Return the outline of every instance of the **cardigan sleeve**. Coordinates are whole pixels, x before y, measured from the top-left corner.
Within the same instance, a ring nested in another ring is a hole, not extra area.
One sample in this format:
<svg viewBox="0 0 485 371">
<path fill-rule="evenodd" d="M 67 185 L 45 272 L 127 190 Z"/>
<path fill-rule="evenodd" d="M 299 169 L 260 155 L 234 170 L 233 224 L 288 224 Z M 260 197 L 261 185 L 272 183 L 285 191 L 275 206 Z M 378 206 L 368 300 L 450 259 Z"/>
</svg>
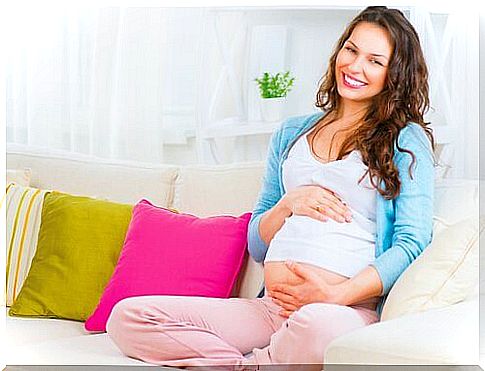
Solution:
<svg viewBox="0 0 485 371">
<path fill-rule="evenodd" d="M 259 231 L 259 225 L 261 218 L 266 211 L 270 209 L 279 201 L 282 196 L 279 183 L 279 162 L 281 147 L 281 128 L 274 132 L 271 138 L 268 150 L 266 169 L 261 190 L 250 220 L 248 228 L 248 249 L 250 254 L 256 262 L 261 262 L 264 260 L 268 247 L 261 238 Z"/>
<path fill-rule="evenodd" d="M 409 169 L 412 159 L 410 154 L 396 150 L 394 160 L 399 172 L 401 184 L 400 195 L 393 200 L 394 213 L 395 217 L 391 247 L 382 253 L 371 265 L 375 267 L 381 279 L 383 286 L 383 291 L 381 295 L 387 294 L 395 282 L 404 271 L 423 251 L 432 240 L 433 197 L 434 189 L 434 162 L 430 143 L 423 129 L 419 125 L 412 123 L 400 131 L 398 142 L 400 147 L 412 151 L 415 156 L 415 162 L 409 175 Z"/>
</svg>

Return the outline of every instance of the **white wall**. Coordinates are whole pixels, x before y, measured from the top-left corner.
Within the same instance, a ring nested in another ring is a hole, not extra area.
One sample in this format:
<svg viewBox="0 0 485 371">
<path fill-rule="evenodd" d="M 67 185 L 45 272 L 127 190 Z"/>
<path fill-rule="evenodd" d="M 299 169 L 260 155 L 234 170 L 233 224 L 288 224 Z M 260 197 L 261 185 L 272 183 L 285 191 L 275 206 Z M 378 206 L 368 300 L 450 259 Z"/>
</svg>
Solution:
<svg viewBox="0 0 485 371">
<path fill-rule="evenodd" d="M 480 68 L 480 144 L 485 143 L 485 14 L 481 13 L 480 18 Z M 480 291 L 480 306 L 481 310 L 480 317 L 480 354 L 485 354 L 485 324 L 483 307 L 485 309 L 485 251 L 483 238 L 480 238 Z M 485 150 L 481 147 L 480 156 L 480 192 L 485 188 Z M 483 193 L 480 199 L 480 215 L 485 215 L 485 197 Z"/>
<path fill-rule="evenodd" d="M 480 21 L 479 42 L 480 46 L 479 57 L 480 61 L 479 65 L 480 87 L 479 101 L 480 111 L 480 132 L 479 136 L 480 140 L 480 144 L 485 143 L 485 14 L 482 13 L 480 16 Z M 480 161 L 479 170 L 480 168 L 480 180 L 485 180 L 485 150 L 482 148 L 479 155 Z M 484 210 L 481 206 L 481 210 Z"/>
</svg>

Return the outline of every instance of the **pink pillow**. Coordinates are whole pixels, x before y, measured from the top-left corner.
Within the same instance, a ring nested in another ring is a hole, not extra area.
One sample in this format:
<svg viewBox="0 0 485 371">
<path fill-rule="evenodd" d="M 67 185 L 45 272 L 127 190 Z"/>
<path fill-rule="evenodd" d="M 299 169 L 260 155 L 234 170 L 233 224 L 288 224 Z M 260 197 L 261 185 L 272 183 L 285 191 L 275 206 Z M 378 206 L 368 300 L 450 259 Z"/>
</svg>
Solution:
<svg viewBox="0 0 485 371">
<path fill-rule="evenodd" d="M 154 206 L 148 200 L 142 200 L 134 207 L 132 217 L 117 265 L 96 309 L 85 323 L 85 328 L 90 331 L 105 331 L 106 323 L 114 305 L 124 298 L 148 295 L 174 295 L 216 297 L 225 298 L 229 296 L 245 257 L 247 228 L 252 213 L 245 213 L 239 217 L 221 216 L 202 218 L 186 214 L 178 214 L 168 210 Z"/>
</svg>

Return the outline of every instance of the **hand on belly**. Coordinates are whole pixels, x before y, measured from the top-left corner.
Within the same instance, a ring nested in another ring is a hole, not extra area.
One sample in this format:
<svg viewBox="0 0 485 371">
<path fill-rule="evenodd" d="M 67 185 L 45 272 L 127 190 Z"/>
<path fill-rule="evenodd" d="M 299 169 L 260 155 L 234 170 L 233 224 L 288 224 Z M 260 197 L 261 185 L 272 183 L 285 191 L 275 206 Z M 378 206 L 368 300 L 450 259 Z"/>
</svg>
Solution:
<svg viewBox="0 0 485 371">
<path fill-rule="evenodd" d="M 275 285 L 279 284 L 298 285 L 304 283 L 304 280 L 289 269 L 284 262 L 266 262 L 264 267 L 265 286 L 270 292 Z M 324 281 L 329 284 L 337 284 L 348 280 L 349 278 L 314 265 L 303 263 L 298 263 L 314 272 Z"/>
<path fill-rule="evenodd" d="M 294 311 L 306 304 L 317 302 L 339 303 L 335 296 L 334 290 L 339 287 L 339 284 L 350 279 L 349 278 L 314 265 L 302 263 L 297 264 L 312 272 L 310 280 L 307 275 L 307 280 L 292 271 L 285 262 L 267 262 L 264 267 L 265 283 L 268 295 L 272 297 L 274 301 L 282 307 L 281 315 L 287 317 Z M 375 310 L 378 300 L 377 296 L 360 302 L 352 304 L 363 306 L 370 309 Z M 281 287 L 287 287 L 288 290 L 294 292 L 289 296 L 283 293 Z"/>
<path fill-rule="evenodd" d="M 284 262 L 268 262 L 264 264 L 264 278 L 265 286 L 270 292 L 276 284 L 280 284 L 297 285 L 303 283 L 303 279 L 287 268 Z"/>
</svg>

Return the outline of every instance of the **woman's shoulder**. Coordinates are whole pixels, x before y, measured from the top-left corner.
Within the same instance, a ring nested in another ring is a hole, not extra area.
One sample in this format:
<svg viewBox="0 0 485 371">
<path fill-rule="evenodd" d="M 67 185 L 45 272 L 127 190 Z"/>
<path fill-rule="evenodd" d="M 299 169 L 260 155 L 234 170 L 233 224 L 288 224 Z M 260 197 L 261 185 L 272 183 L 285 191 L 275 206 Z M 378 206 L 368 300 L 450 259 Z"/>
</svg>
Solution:
<svg viewBox="0 0 485 371">
<path fill-rule="evenodd" d="M 396 146 L 396 153 L 403 153 L 399 149 L 399 147 L 413 151 L 428 153 L 432 154 L 432 147 L 431 142 L 425 130 L 421 125 L 414 122 L 409 122 L 406 126 L 401 129 L 398 135 L 397 142 L 398 146 Z"/>
<path fill-rule="evenodd" d="M 281 124 L 276 131 L 276 134 L 281 137 L 281 139 L 285 141 L 289 141 L 302 132 L 306 129 L 312 126 L 323 116 L 323 112 L 318 112 L 310 114 L 296 116 L 292 116 L 284 120 Z"/>
<path fill-rule="evenodd" d="M 408 122 L 406 126 L 401 129 L 398 135 L 398 143 L 401 147 L 409 144 L 413 145 L 419 145 L 427 148 L 431 148 L 431 143 L 428 137 L 424 128 L 420 124 L 413 122 Z"/>
<path fill-rule="evenodd" d="M 396 143 L 395 142 L 394 160 L 399 170 L 400 171 L 406 168 L 412 161 L 412 155 L 404 150 L 410 151 L 413 153 L 416 163 L 423 164 L 428 164 L 432 167 L 435 163 L 435 157 L 431 143 L 431 142 L 424 128 L 420 125 L 410 121 L 399 133 Z"/>
</svg>

